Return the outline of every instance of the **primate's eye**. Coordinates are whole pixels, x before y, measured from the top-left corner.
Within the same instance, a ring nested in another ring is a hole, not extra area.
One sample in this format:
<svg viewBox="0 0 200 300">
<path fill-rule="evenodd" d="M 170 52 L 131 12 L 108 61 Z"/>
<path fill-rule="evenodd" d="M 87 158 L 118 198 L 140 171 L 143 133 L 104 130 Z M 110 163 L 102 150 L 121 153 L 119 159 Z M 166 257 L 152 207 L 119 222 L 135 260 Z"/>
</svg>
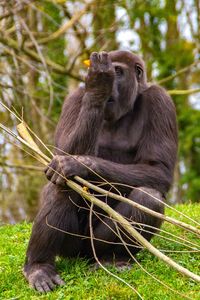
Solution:
<svg viewBox="0 0 200 300">
<path fill-rule="evenodd" d="M 123 76 L 123 69 L 119 66 L 115 66 L 115 71 L 116 75 L 120 77 L 122 74 Z"/>
<path fill-rule="evenodd" d="M 139 80 L 141 78 L 143 74 L 143 70 L 140 65 L 137 65 L 136 63 L 136 75 Z"/>
</svg>

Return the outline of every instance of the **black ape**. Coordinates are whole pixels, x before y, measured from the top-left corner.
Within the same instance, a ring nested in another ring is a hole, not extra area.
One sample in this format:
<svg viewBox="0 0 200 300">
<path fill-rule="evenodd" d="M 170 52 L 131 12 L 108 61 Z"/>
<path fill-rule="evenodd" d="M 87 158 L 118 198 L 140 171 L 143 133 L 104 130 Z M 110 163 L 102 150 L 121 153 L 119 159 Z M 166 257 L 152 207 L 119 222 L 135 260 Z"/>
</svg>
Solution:
<svg viewBox="0 0 200 300">
<path fill-rule="evenodd" d="M 90 240 L 60 232 L 47 226 L 46 221 L 46 215 L 50 224 L 65 231 L 89 236 L 88 215 L 88 210 L 78 208 L 78 205 L 84 206 L 84 200 L 77 194 L 66 186 L 62 177 L 52 171 L 52 168 L 63 174 L 68 178 L 78 175 L 88 179 L 94 179 L 95 175 L 79 162 L 82 162 L 108 181 L 121 183 L 137 187 L 141 187 L 151 194 L 163 200 L 172 182 L 177 150 L 177 131 L 175 109 L 170 98 L 161 87 L 147 84 L 144 63 L 138 56 L 126 51 L 114 51 L 107 53 L 92 53 L 90 59 L 91 65 L 86 79 L 85 88 L 79 88 L 65 101 L 60 120 L 57 127 L 55 139 L 56 145 L 61 151 L 56 150 L 56 155 L 46 172 L 46 176 L 51 182 L 44 187 L 43 194 L 43 204 L 35 220 L 28 249 L 24 273 L 30 284 L 39 291 L 48 291 L 64 283 L 54 269 L 54 260 L 56 255 L 71 257 L 79 255 L 84 256 L 92 256 Z M 138 222 L 160 228 L 161 221 L 126 204 L 107 199 L 113 208 L 126 217 Z M 145 193 L 138 190 L 118 186 L 121 192 L 129 198 L 158 212 L 164 212 L 163 205 Z M 110 219 L 105 217 L 103 222 L 94 216 L 93 221 L 94 238 L 117 242 L 117 237 L 106 225 L 114 229 L 114 225 Z M 126 255 L 125 247 L 99 241 L 95 241 L 96 254 L 100 257 L 114 254 L 118 257 Z M 149 241 L 153 234 L 141 232 Z M 139 249 L 133 246 L 129 249 L 135 254 Z M 63 151 L 73 156 L 64 155 Z"/>
</svg>

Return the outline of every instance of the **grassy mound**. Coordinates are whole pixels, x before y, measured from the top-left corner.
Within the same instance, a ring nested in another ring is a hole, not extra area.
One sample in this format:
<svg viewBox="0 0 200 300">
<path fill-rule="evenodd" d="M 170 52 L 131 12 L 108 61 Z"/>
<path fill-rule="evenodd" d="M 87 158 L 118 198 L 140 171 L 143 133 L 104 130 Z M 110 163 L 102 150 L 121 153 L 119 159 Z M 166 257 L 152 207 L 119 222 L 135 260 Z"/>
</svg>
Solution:
<svg viewBox="0 0 200 300">
<path fill-rule="evenodd" d="M 94 271 L 91 266 L 87 261 L 79 259 L 69 260 L 57 259 L 57 267 L 62 277 L 66 281 L 66 286 L 58 288 L 51 293 L 42 295 L 35 291 L 30 289 L 22 274 L 22 267 L 30 234 L 31 224 L 23 223 L 14 226 L 8 225 L 0 227 L 0 299 L 54 299 L 59 300 L 63 299 L 68 300 L 86 300 L 129 299 L 140 299 L 127 286 L 110 276 L 101 269 Z M 137 255 L 138 260 L 147 271 L 161 280 L 171 287 L 194 300 L 200 300 L 200 286 L 192 280 L 185 278 L 161 262 L 151 254 L 144 250 Z M 181 300 L 184 298 L 172 292 L 168 289 L 157 282 L 148 275 L 134 262 L 132 269 L 121 272 L 112 267 L 108 269 L 135 287 L 145 300 Z M 199 274 L 200 266 L 200 253 L 176 252 L 167 252 L 167 254 L 183 266 L 188 268 L 194 272 Z M 172 251 L 183 250 L 187 248 L 172 241 L 166 240 L 159 237 L 155 237 L 152 242 L 158 248 Z M 188 205 L 179 205 L 176 208 L 198 221 L 200 220 L 200 204 L 190 204 Z M 191 234 L 183 231 L 169 224 L 165 223 L 162 228 L 172 233 L 189 239 L 200 246 L 200 242 L 198 238 Z M 179 216 L 175 213 L 168 210 L 167 214 L 175 217 Z M 182 217 L 178 218 L 182 220 L 186 220 Z"/>
</svg>

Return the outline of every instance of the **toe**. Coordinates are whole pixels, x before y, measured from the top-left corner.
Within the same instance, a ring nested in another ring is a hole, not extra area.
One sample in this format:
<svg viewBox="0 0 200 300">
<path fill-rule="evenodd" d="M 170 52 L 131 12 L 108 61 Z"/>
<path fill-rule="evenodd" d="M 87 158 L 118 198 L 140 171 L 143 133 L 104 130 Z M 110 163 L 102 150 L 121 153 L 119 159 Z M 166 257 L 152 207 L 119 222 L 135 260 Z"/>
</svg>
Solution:
<svg viewBox="0 0 200 300">
<path fill-rule="evenodd" d="M 60 285 L 65 285 L 65 282 L 61 279 L 59 275 L 57 275 L 52 278 L 52 279 L 55 284 Z"/>
<path fill-rule="evenodd" d="M 38 281 L 37 281 L 32 285 L 38 292 L 43 293 L 45 293 L 45 291 L 42 286 L 40 282 Z"/>
<path fill-rule="evenodd" d="M 52 290 L 55 288 L 55 285 L 51 279 L 49 279 L 47 283 L 51 291 Z"/>
<path fill-rule="evenodd" d="M 50 292 L 51 290 L 50 286 L 49 285 L 46 281 L 42 281 L 41 284 L 43 288 L 44 292 Z"/>
</svg>

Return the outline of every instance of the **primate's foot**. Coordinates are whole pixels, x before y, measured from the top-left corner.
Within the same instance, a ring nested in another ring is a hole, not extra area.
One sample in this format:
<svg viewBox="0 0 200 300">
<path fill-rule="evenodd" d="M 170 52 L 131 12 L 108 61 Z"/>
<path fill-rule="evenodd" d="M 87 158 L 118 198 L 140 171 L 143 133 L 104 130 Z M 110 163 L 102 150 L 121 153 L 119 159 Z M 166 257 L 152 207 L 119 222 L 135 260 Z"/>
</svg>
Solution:
<svg viewBox="0 0 200 300">
<path fill-rule="evenodd" d="M 132 264 L 128 261 L 117 261 L 116 263 L 115 261 L 114 267 L 116 268 L 120 271 L 126 271 L 131 269 L 132 268 Z"/>
<path fill-rule="evenodd" d="M 65 283 L 56 272 L 52 266 L 48 265 L 42 266 L 38 264 L 31 267 L 27 266 L 25 266 L 24 270 L 24 274 L 30 285 L 32 287 L 38 291 L 42 293 L 44 293 L 48 292 L 52 290 L 58 285 L 64 285 Z"/>
<path fill-rule="evenodd" d="M 115 267 L 117 270 L 122 271 L 130 270 L 132 268 L 132 264 L 128 261 L 127 260 L 123 261 L 124 260 L 118 261 L 113 261 L 109 260 L 107 261 L 103 260 L 101 261 L 100 261 L 103 266 L 107 268 L 108 267 Z M 95 264 L 94 262 L 93 269 L 96 270 L 98 269 L 101 268 L 101 265 L 97 262 Z"/>
</svg>

